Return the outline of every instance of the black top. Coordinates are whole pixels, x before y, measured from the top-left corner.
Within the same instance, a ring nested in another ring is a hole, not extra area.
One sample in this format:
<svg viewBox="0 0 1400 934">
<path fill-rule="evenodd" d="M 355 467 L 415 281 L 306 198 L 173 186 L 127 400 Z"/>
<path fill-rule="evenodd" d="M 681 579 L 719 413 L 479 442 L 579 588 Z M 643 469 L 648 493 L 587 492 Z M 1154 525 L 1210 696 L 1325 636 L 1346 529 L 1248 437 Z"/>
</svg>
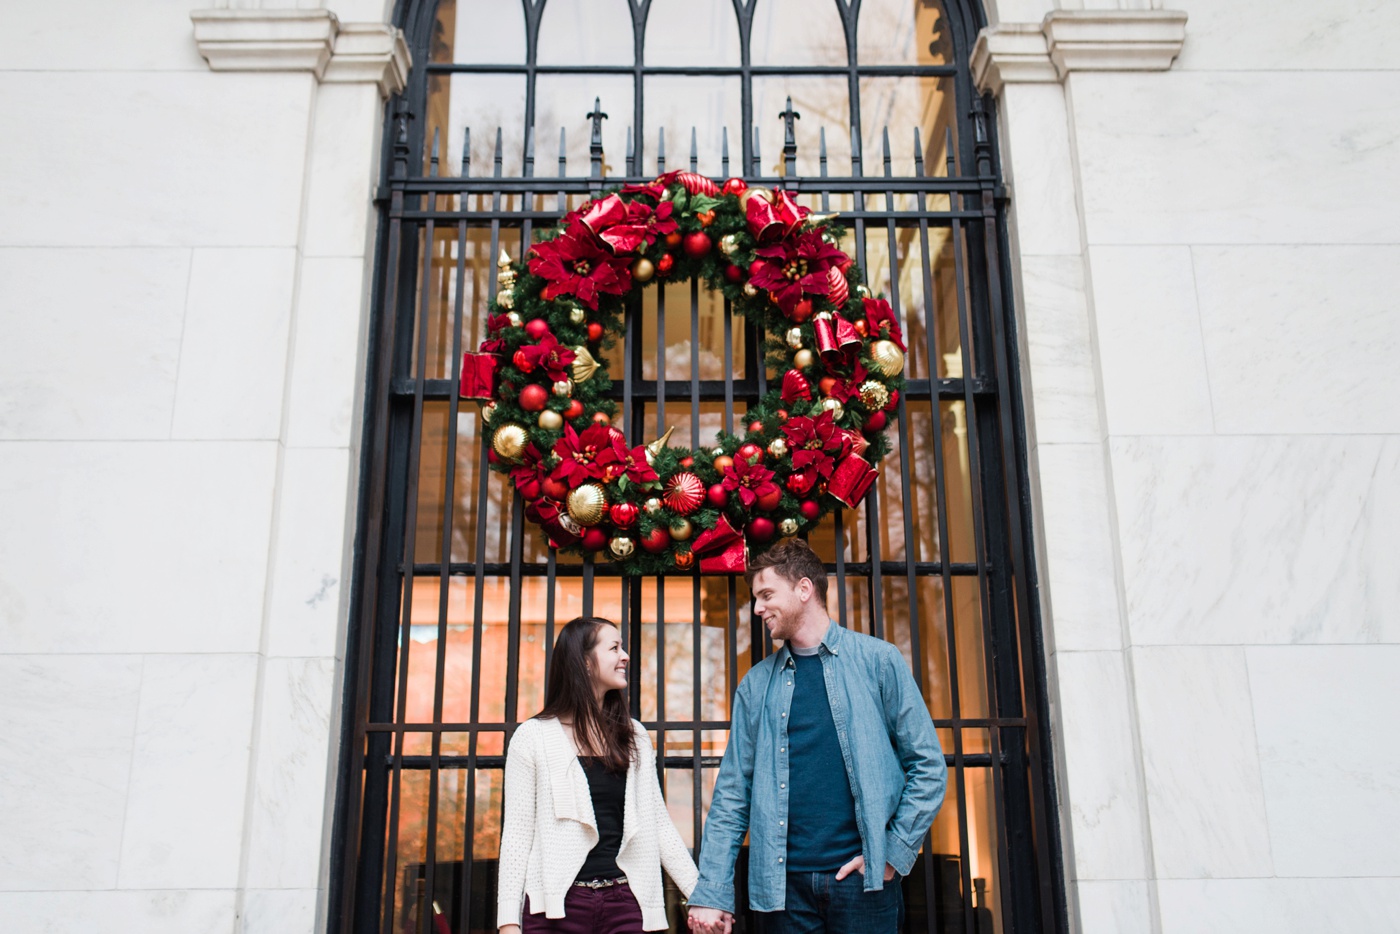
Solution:
<svg viewBox="0 0 1400 934">
<path fill-rule="evenodd" d="M 788 719 L 789 771 L 791 786 L 788 807 L 787 871 L 822 872 L 834 871 L 862 852 L 862 842 L 855 812 L 855 804 L 828 697 L 821 658 L 818 654 L 805 655 L 792 653 L 793 668 L 785 674 L 795 682 Z"/>
<path fill-rule="evenodd" d="M 617 867 L 616 858 L 620 848 L 623 832 L 626 774 L 616 774 L 609 771 L 599 757 L 580 756 L 579 761 L 587 777 L 599 836 L 599 841 L 589 853 L 575 881 L 589 881 L 621 878 L 625 874 Z"/>
</svg>

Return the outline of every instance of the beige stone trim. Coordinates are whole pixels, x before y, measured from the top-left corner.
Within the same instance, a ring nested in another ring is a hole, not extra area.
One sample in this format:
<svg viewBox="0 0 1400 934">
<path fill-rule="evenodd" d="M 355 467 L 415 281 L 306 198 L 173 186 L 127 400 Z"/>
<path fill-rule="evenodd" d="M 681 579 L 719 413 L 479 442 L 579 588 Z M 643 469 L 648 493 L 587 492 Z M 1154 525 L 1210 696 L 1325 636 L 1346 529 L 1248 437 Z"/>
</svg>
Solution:
<svg viewBox="0 0 1400 934">
<path fill-rule="evenodd" d="M 412 58 L 400 29 L 381 23 L 342 23 L 329 10 L 210 9 L 191 12 L 196 46 L 213 71 L 308 71 L 321 81 L 375 83 L 386 97 L 404 89 Z"/>
<path fill-rule="evenodd" d="M 1049 13 L 1040 24 L 1004 23 L 981 30 L 971 56 L 972 75 L 981 92 L 997 94 L 1005 83 L 1048 82 L 1062 81 L 1073 71 L 1168 71 L 1185 43 L 1187 14 L 1181 11 L 1157 10 L 1060 10 Z"/>
</svg>

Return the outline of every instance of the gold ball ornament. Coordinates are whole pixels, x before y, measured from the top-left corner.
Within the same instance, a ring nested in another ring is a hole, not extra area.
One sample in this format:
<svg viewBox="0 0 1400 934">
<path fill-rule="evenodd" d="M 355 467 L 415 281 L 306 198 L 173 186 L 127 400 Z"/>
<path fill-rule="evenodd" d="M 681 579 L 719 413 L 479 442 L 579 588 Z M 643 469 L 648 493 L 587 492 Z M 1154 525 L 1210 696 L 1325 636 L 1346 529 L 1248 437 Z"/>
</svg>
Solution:
<svg viewBox="0 0 1400 934">
<path fill-rule="evenodd" d="M 732 256 L 739 248 L 739 240 L 736 234 L 727 234 L 720 238 L 719 245 L 720 251 L 726 256 Z"/>
<path fill-rule="evenodd" d="M 554 431 L 562 428 L 563 422 L 563 416 L 558 412 L 546 409 L 540 412 L 537 421 L 538 426 L 542 429 Z"/>
<path fill-rule="evenodd" d="M 636 545 L 631 537 L 619 535 L 612 538 L 609 543 L 609 548 L 612 554 L 618 558 L 626 558 L 633 554 Z"/>
<path fill-rule="evenodd" d="M 692 523 L 686 519 L 678 519 L 669 524 L 669 531 L 672 538 L 677 541 L 686 541 L 692 537 L 694 529 Z"/>
<path fill-rule="evenodd" d="M 643 502 L 643 510 L 650 515 L 655 515 L 662 509 L 662 501 L 657 497 L 650 497 Z"/>
<path fill-rule="evenodd" d="M 833 419 L 838 421 L 844 416 L 844 409 L 841 402 L 831 397 L 825 397 L 820 400 L 819 406 L 821 410 L 831 412 Z"/>
<path fill-rule="evenodd" d="M 868 297 L 870 293 L 868 287 L 863 284 L 857 284 L 854 291 L 858 297 Z"/>
<path fill-rule="evenodd" d="M 602 487 L 595 483 L 584 483 L 569 492 L 566 501 L 566 508 L 570 516 L 583 526 L 592 526 L 601 521 L 605 514 L 607 505 L 606 496 Z"/>
<path fill-rule="evenodd" d="M 572 380 L 566 379 L 553 382 L 552 391 L 556 397 L 567 398 L 571 396 L 574 386 Z"/>
<path fill-rule="evenodd" d="M 759 290 L 751 282 L 747 282 L 742 286 L 742 291 L 745 296 L 751 298 L 757 297 Z"/>
<path fill-rule="evenodd" d="M 570 310 L 569 317 L 570 322 L 576 325 L 581 325 L 585 323 L 588 316 L 582 307 L 575 306 Z"/>
<path fill-rule="evenodd" d="M 779 525 L 779 533 L 787 538 L 797 534 L 799 526 L 797 520 L 793 518 L 784 518 Z"/>
<path fill-rule="evenodd" d="M 499 457 L 512 461 L 518 460 L 522 456 L 528 440 L 525 429 L 521 426 L 516 424 L 506 424 L 498 428 L 493 437 L 492 446 Z"/>
<path fill-rule="evenodd" d="M 903 371 L 905 363 L 905 355 L 894 342 L 889 340 L 877 340 L 870 346 L 870 356 L 874 365 L 875 369 L 887 377 L 893 377 L 898 375 Z"/>
<path fill-rule="evenodd" d="M 507 314 L 507 320 L 510 326 L 515 327 L 521 327 L 523 322 L 518 313 L 512 311 Z"/>
<path fill-rule="evenodd" d="M 483 422 L 489 424 L 491 420 L 494 416 L 496 411 L 496 407 L 495 403 L 487 403 L 481 407 L 481 415 Z"/>
<path fill-rule="evenodd" d="M 869 380 L 860 384 L 858 391 L 861 402 L 868 408 L 875 410 L 883 409 L 888 403 L 890 398 L 889 390 L 883 384 L 873 380 Z"/>
<path fill-rule="evenodd" d="M 801 349 L 803 345 L 803 335 L 800 327 L 793 327 L 786 332 L 785 337 L 785 341 L 788 346 L 795 350 Z"/>
<path fill-rule="evenodd" d="M 645 283 L 649 281 L 654 277 L 656 269 L 653 263 L 645 257 L 640 257 L 631 264 L 631 272 L 632 276 L 636 281 Z"/>
<path fill-rule="evenodd" d="M 779 437 L 770 442 L 767 448 L 768 454 L 775 459 L 780 459 L 788 455 L 789 450 L 787 442 L 784 438 Z"/>
<path fill-rule="evenodd" d="M 814 362 L 814 356 L 811 350 L 803 348 L 797 351 L 794 355 L 794 367 L 800 370 L 806 369 L 812 366 Z"/>
<path fill-rule="evenodd" d="M 497 296 L 497 303 L 499 307 L 509 310 L 514 308 L 514 298 L 513 291 L 508 290 L 500 292 Z"/>
</svg>

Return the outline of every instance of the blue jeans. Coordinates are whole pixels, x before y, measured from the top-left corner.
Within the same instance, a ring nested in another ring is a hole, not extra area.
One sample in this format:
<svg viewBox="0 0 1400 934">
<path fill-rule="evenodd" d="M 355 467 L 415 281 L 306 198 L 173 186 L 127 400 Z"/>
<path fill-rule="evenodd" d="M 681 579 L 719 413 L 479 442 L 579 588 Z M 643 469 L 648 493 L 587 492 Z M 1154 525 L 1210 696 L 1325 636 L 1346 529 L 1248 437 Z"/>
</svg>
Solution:
<svg viewBox="0 0 1400 934">
<path fill-rule="evenodd" d="M 878 892 L 864 892 L 864 877 L 857 871 L 837 882 L 835 872 L 789 872 L 786 878 L 785 911 L 759 913 L 761 931 L 765 934 L 896 934 L 902 925 L 903 906 L 900 877 L 893 878 Z"/>
</svg>

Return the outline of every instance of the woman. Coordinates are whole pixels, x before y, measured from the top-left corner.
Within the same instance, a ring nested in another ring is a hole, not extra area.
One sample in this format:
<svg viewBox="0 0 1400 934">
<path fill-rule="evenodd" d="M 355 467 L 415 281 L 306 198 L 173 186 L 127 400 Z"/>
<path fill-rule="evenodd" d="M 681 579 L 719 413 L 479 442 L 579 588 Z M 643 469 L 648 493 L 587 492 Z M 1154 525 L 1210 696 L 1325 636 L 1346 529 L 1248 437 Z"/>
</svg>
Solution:
<svg viewBox="0 0 1400 934">
<path fill-rule="evenodd" d="M 626 697 L 628 657 L 615 624 L 603 618 L 581 617 L 566 624 L 556 642 L 542 713 L 518 726 L 509 746 L 505 770 L 497 917 L 500 934 L 523 934 L 562 932 L 569 934 L 631 934 L 668 928 L 661 870 L 665 870 L 688 897 L 698 872 L 666 809 L 657 778 L 655 752 L 643 726 L 629 717 Z"/>
</svg>

